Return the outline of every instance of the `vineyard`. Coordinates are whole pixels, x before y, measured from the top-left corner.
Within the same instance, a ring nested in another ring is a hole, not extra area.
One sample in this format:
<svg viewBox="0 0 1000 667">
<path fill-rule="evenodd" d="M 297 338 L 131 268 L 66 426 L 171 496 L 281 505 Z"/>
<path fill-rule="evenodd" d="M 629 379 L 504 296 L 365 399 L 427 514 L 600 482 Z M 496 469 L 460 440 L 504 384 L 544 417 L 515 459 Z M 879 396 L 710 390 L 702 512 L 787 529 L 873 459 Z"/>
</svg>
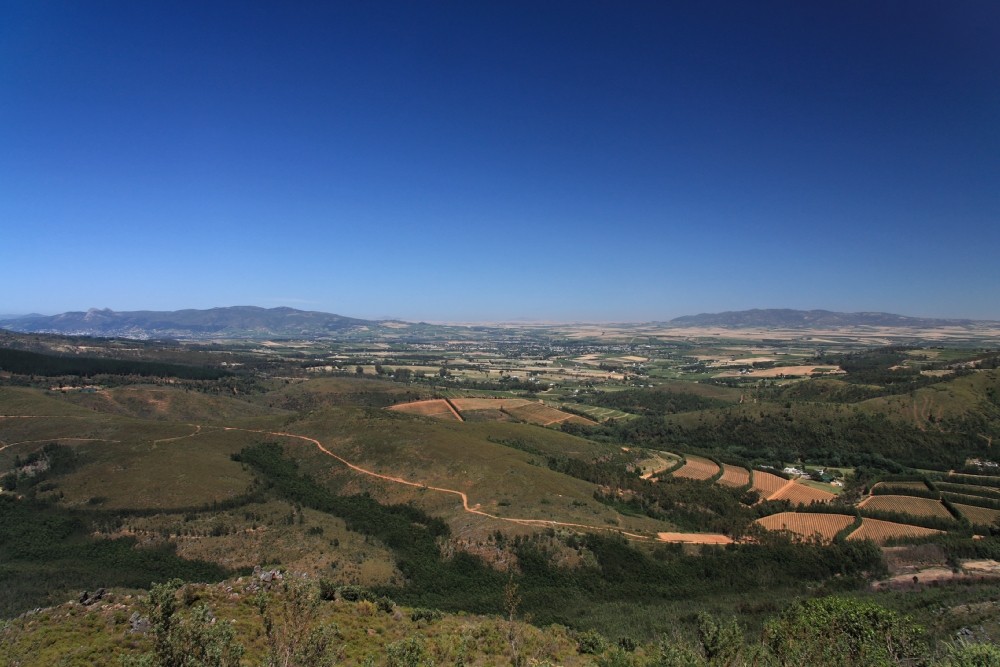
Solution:
<svg viewBox="0 0 1000 667">
<path fill-rule="evenodd" d="M 956 503 L 952 505 L 974 525 L 985 526 L 993 526 L 1000 518 L 1000 510 Z"/>
<path fill-rule="evenodd" d="M 674 472 L 674 476 L 690 479 L 699 480 L 708 480 L 718 473 L 720 469 L 718 464 L 709 459 L 692 455 L 686 455 L 686 464 Z"/>
<path fill-rule="evenodd" d="M 854 523 L 855 517 L 850 515 L 811 513 L 783 512 L 758 519 L 754 522 L 770 531 L 786 530 L 795 534 L 804 539 L 809 539 L 817 536 L 823 541 L 829 542 L 841 531 Z"/>
<path fill-rule="evenodd" d="M 547 406 L 543 404 L 529 401 L 518 407 L 505 408 L 506 412 L 517 419 L 531 423 L 545 426 L 567 422 L 588 425 L 597 425 L 594 421 Z"/>
<path fill-rule="evenodd" d="M 723 473 L 718 482 L 724 485 L 736 488 L 740 488 L 748 485 L 750 481 L 750 474 L 748 470 L 742 467 L 725 464 L 723 467 Z"/>
<path fill-rule="evenodd" d="M 846 539 L 853 540 L 871 540 L 877 543 L 882 544 L 892 539 L 915 537 L 922 537 L 944 533 L 938 530 L 864 517 L 860 527 L 849 535 Z"/>
<path fill-rule="evenodd" d="M 875 495 L 868 498 L 859 504 L 859 508 L 876 511 L 906 514 L 917 517 L 932 517 L 952 520 L 952 516 L 940 501 L 926 498 L 898 495 Z"/>
<path fill-rule="evenodd" d="M 835 499 L 835 494 L 798 483 L 787 484 L 775 494 L 769 497 L 768 500 L 787 500 L 794 505 L 800 504 L 805 505 L 815 502 L 827 503 Z"/>
<path fill-rule="evenodd" d="M 499 399 L 491 398 L 451 398 L 452 403 L 460 412 L 475 411 L 479 410 L 514 409 L 532 403 L 529 399 L 515 398 L 512 399 L 508 398 Z"/>
<path fill-rule="evenodd" d="M 591 426 L 597 424 L 591 420 L 550 407 L 538 402 L 525 399 L 461 398 L 453 398 L 450 406 L 447 400 L 437 399 L 418 401 L 391 406 L 389 409 L 406 413 L 444 419 L 463 420 L 459 413 L 496 411 L 501 410 L 515 419 L 543 426 L 573 423 Z M 456 410 L 450 409 L 452 404 Z"/>
<path fill-rule="evenodd" d="M 753 489 L 759 493 L 762 499 L 766 499 L 778 492 L 790 481 L 774 474 L 757 470 L 753 470 Z"/>
<path fill-rule="evenodd" d="M 460 420 L 444 399 L 433 399 L 395 405 L 388 408 L 391 410 L 422 416 L 451 420 Z"/>
</svg>

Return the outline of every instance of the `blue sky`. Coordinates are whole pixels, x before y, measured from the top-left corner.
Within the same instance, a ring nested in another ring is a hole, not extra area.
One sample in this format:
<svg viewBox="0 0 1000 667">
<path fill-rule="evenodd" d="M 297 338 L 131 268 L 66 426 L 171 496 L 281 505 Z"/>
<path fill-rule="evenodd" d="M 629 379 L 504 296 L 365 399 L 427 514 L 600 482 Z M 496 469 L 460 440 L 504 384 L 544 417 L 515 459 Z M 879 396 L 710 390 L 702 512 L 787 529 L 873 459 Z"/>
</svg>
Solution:
<svg viewBox="0 0 1000 667">
<path fill-rule="evenodd" d="M 361 317 L 392 316 L 415 320 L 657 320 L 690 313 L 770 307 L 882 310 L 914 315 L 1000 319 L 1000 4 L 993 2 L 463 2 L 0 2 L 0 313 L 58 312 L 104 306 L 119 310 L 285 305 Z"/>
</svg>

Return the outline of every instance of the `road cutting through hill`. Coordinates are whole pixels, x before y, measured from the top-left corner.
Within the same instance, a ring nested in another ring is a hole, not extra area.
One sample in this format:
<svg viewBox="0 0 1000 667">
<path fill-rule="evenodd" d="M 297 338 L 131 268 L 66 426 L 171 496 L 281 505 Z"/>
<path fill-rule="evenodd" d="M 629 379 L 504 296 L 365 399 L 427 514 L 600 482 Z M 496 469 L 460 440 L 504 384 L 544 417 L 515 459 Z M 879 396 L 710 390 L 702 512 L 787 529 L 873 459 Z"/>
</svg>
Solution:
<svg viewBox="0 0 1000 667">
<path fill-rule="evenodd" d="M 479 509 L 480 505 L 470 505 L 467 494 L 459 490 L 433 486 L 371 471 L 355 464 L 329 450 L 318 439 L 286 432 L 278 432 L 230 427 L 223 427 L 224 430 L 249 432 L 278 437 L 285 437 L 297 439 L 312 443 L 324 454 L 335 459 L 356 472 L 398 484 L 454 495 L 461 499 L 463 510 L 469 513 L 500 521 L 529 526 L 543 526 L 577 528 L 586 530 L 615 532 L 629 538 L 644 541 L 654 541 L 658 539 L 649 536 L 638 534 L 615 528 L 549 520 L 506 517 L 495 515 Z"/>
</svg>

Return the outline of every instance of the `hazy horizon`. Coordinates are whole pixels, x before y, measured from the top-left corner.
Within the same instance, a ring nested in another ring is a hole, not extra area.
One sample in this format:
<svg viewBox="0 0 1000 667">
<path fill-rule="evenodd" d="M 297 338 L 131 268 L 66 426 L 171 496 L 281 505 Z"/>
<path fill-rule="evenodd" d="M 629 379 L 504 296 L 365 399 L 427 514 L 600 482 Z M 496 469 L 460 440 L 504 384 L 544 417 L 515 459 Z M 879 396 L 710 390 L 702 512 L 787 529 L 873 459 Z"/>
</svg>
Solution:
<svg viewBox="0 0 1000 667">
<path fill-rule="evenodd" d="M 770 307 L 888 312 L 920 317 L 1000 320 L 1000 187 L 1000 42 L 995 40 L 1000 4 L 728 2 L 701 4 L 563 2 L 445 3 L 401 2 L 253 6 L 237 3 L 112 3 L 6 3 L 0 15 L 0 205 L 4 250 L 2 311 L 54 313 L 93 308 L 170 310 L 246 303 L 413 321 L 652 321 L 692 314 Z"/>
<path fill-rule="evenodd" d="M 229 306 L 211 306 L 207 308 L 175 308 L 164 310 L 146 308 L 128 309 L 120 309 L 101 307 L 77 308 L 64 311 L 45 313 L 34 311 L 26 313 L 12 313 L 0 311 L 0 321 L 8 319 L 37 315 L 47 317 L 69 313 L 108 310 L 116 312 L 171 312 L 181 310 L 206 310 L 214 308 L 245 307 L 254 307 L 271 309 L 284 307 L 298 310 L 318 312 L 374 321 L 386 321 L 395 320 L 413 323 L 422 322 L 430 324 L 450 325 L 501 324 L 515 324 L 519 323 L 532 324 L 640 324 L 654 322 L 667 322 L 678 317 L 758 310 L 788 310 L 837 312 L 847 314 L 868 313 L 881 313 L 916 318 L 990 321 L 1000 321 L 1000 318 L 952 317 L 908 313 L 889 310 L 874 311 L 858 310 L 835 311 L 827 308 L 786 308 L 781 306 L 767 307 L 742 308 L 735 311 L 698 311 L 645 319 L 570 318 L 560 319 L 528 316 L 441 319 L 420 317 L 412 318 L 401 317 L 389 314 L 370 315 L 284 305 L 272 306 L 262 306 L 255 304 L 246 303 Z"/>
</svg>

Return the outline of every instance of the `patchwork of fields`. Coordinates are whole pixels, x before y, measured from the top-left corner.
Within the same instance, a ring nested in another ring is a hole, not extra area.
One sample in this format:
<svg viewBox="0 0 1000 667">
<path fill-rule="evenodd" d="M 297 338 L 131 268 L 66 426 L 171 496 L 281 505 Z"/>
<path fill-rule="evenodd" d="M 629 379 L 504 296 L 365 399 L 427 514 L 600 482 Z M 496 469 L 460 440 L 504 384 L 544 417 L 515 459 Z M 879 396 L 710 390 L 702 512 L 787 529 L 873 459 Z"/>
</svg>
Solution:
<svg viewBox="0 0 1000 667">
<path fill-rule="evenodd" d="M 556 426 L 563 423 L 572 423 L 590 426 L 595 426 L 596 422 L 587 418 L 560 410 L 538 401 L 520 398 L 450 398 L 446 399 L 434 399 L 391 405 L 390 410 L 440 419 L 463 421 L 466 417 L 472 420 L 484 416 L 475 413 L 490 413 L 492 417 L 505 416 L 514 420 L 542 426 Z"/>
</svg>

